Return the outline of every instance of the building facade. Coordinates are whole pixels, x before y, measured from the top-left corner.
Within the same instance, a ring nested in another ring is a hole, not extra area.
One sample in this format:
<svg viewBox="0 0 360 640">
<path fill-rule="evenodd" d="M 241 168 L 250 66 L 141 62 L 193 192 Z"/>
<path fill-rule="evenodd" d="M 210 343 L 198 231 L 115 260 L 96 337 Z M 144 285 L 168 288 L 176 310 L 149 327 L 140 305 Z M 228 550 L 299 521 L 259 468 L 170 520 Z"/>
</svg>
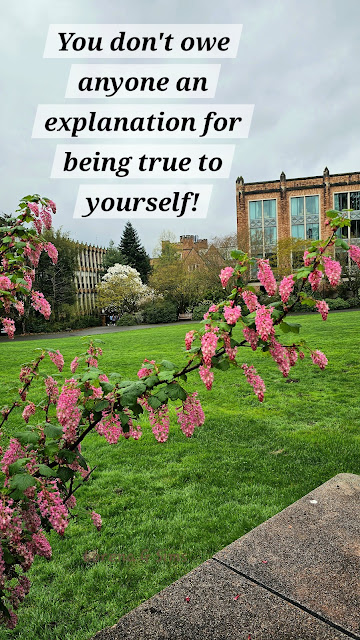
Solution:
<svg viewBox="0 0 360 640">
<path fill-rule="evenodd" d="M 207 269 L 216 265 L 222 268 L 225 260 L 229 259 L 231 251 L 237 247 L 231 246 L 218 247 L 213 244 L 209 244 L 208 239 L 201 239 L 196 235 L 182 235 L 177 243 L 172 245 L 177 252 L 189 272 L 201 269 Z M 164 251 L 166 243 L 170 241 L 162 241 L 162 250 Z M 152 259 L 152 265 L 156 264 L 156 259 Z"/>
<path fill-rule="evenodd" d="M 83 314 L 90 315 L 98 311 L 96 300 L 96 284 L 100 282 L 101 278 L 104 273 L 103 261 L 107 249 L 82 243 L 77 243 L 78 253 L 78 268 L 76 272 L 77 300 L 78 309 Z"/>
<path fill-rule="evenodd" d="M 237 230 L 239 248 L 249 253 L 253 257 L 271 258 L 276 261 L 277 246 L 280 241 L 289 238 L 308 240 L 325 239 L 329 234 L 329 229 L 326 225 L 326 211 L 333 209 L 341 211 L 345 209 L 354 209 L 346 216 L 351 218 L 351 227 L 344 227 L 341 232 L 343 237 L 355 244 L 360 244 L 360 173 L 330 174 L 327 166 L 321 176 L 290 179 L 282 172 L 279 180 L 265 182 L 247 183 L 240 176 L 236 181 Z"/>
</svg>

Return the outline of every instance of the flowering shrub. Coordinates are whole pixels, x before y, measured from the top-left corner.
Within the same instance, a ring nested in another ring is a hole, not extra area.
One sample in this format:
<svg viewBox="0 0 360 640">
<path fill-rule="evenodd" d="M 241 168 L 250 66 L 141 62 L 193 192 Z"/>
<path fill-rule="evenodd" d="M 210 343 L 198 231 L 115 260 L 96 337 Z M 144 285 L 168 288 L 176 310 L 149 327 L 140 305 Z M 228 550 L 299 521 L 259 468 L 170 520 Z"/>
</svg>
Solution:
<svg viewBox="0 0 360 640">
<path fill-rule="evenodd" d="M 66 367 L 62 353 L 43 350 L 33 361 L 22 366 L 19 377 L 21 385 L 12 405 L 1 410 L 0 430 L 12 416 L 20 413 L 25 424 L 0 451 L 0 465 L 2 473 L 0 499 L 0 620 L 12 629 L 16 624 L 16 611 L 29 590 L 30 584 L 26 575 L 36 556 L 51 557 L 51 548 L 45 534 L 52 528 L 63 537 L 77 501 L 75 494 L 92 473 L 81 451 L 82 442 L 89 433 L 94 431 L 112 445 L 129 438 L 137 439 L 142 435 L 141 416 L 146 413 L 155 437 L 160 443 L 167 440 L 170 426 L 169 403 L 175 402 L 178 424 L 187 438 L 204 423 L 205 417 L 197 393 L 188 393 L 185 388 L 188 374 L 197 369 L 207 389 L 211 389 L 216 368 L 225 371 L 231 366 L 241 369 L 259 401 L 263 402 L 266 390 L 264 382 L 253 366 L 238 360 L 239 348 L 248 346 L 269 353 L 285 378 L 291 369 L 309 351 L 313 364 L 324 370 L 327 364 L 326 356 L 297 338 L 301 325 L 284 320 L 297 303 L 316 307 L 323 319 L 327 319 L 328 305 L 308 297 L 303 290 L 306 282 L 328 278 L 332 283 L 340 277 L 338 263 L 324 253 L 334 245 L 349 249 L 348 245 L 335 235 L 338 228 L 349 224 L 339 212 L 329 211 L 328 216 L 331 233 L 327 240 L 314 242 L 304 256 L 304 267 L 282 280 L 279 287 L 281 301 L 266 306 L 260 304 L 254 290 L 244 284 L 243 276 L 254 261 L 241 251 L 231 253 L 237 266 L 222 270 L 220 277 L 224 288 L 232 281 L 233 285 L 224 301 L 210 307 L 204 316 L 203 327 L 188 332 L 185 337 L 186 365 L 180 368 L 170 361 L 143 360 L 136 381 L 123 380 L 119 373 L 106 374 L 98 364 L 102 352 L 96 340 Z M 6 313 L 15 308 L 20 314 L 19 302 L 30 294 L 34 268 L 41 250 L 46 249 L 39 235 L 42 224 L 49 225 L 55 205 L 47 200 L 34 197 L 23 200 L 17 222 L 3 229 L 0 300 Z M 259 280 L 271 296 L 277 292 L 277 285 L 268 260 L 259 259 L 257 263 Z M 47 360 L 60 372 L 65 368 L 66 378 L 61 388 L 53 377 L 40 371 L 42 363 Z M 42 400 L 36 404 L 29 396 L 34 387 L 42 389 Z M 102 524 L 101 516 L 92 510 L 90 518 L 99 531 Z M 38 291 L 35 304 L 47 315 L 48 309 Z M 13 334 L 11 318 L 5 317 L 3 322 L 9 336 Z M 237 340 L 232 335 L 236 324 L 242 328 L 243 339 Z M 241 300 L 248 307 L 248 315 L 241 315 Z M 360 254 L 350 247 L 350 254 L 357 263 Z"/>
<path fill-rule="evenodd" d="M 102 277 L 102 282 L 97 285 L 97 294 L 98 300 L 101 306 L 110 312 L 113 311 L 121 313 L 127 312 L 127 313 L 136 311 L 140 306 L 145 304 L 156 297 L 153 290 L 142 282 L 139 272 L 135 269 L 127 265 L 117 263 L 109 268 L 106 274 Z"/>
</svg>

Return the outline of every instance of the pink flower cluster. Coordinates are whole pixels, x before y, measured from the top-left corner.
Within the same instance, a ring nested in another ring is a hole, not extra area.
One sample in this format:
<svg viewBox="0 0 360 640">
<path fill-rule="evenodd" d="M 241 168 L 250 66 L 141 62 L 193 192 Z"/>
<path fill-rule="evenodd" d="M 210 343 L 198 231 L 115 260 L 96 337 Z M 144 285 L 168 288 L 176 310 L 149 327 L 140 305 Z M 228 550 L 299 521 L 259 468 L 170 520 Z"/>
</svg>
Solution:
<svg viewBox="0 0 360 640">
<path fill-rule="evenodd" d="M 102 412 L 102 419 L 97 423 L 95 428 L 97 432 L 105 438 L 109 444 L 116 444 L 123 433 L 121 422 L 118 415 L 112 413 Z"/>
<path fill-rule="evenodd" d="M 273 335 L 274 331 L 273 323 L 271 315 L 273 308 L 267 308 L 263 305 L 258 305 L 256 312 L 255 323 L 257 332 L 262 340 L 267 341 L 269 337 Z"/>
<path fill-rule="evenodd" d="M 168 405 L 163 404 L 156 410 L 152 409 L 148 404 L 147 408 L 149 412 L 149 420 L 152 427 L 152 431 L 155 437 L 158 442 L 165 442 L 168 438 L 170 421 Z"/>
<path fill-rule="evenodd" d="M 259 337 L 256 331 L 255 330 L 245 326 L 243 329 L 243 334 L 245 338 L 250 345 L 252 350 L 256 351 L 259 339 Z"/>
<path fill-rule="evenodd" d="M 14 339 L 15 329 L 15 324 L 14 320 L 7 318 L 2 318 L 1 320 L 4 330 L 10 339 Z"/>
<path fill-rule="evenodd" d="M 237 346 L 233 347 L 231 347 L 231 339 L 229 333 L 225 332 L 222 335 L 223 340 L 225 349 L 225 351 L 231 361 L 235 360 L 237 353 L 238 348 Z"/>
<path fill-rule="evenodd" d="M 197 392 L 188 395 L 185 401 L 183 401 L 182 408 L 177 410 L 177 415 L 181 430 L 187 437 L 191 437 L 194 431 L 195 427 L 199 427 L 202 426 L 205 420 L 205 416 L 202 408 L 200 402 L 197 397 Z"/>
<path fill-rule="evenodd" d="M 188 332 L 187 332 L 185 336 L 185 346 L 186 350 L 190 350 L 193 342 L 195 338 L 195 332 L 196 331 L 192 330 Z"/>
<path fill-rule="evenodd" d="M 94 525 L 98 531 L 100 531 L 102 526 L 102 519 L 100 515 L 94 511 L 92 511 L 91 514 L 91 518 Z"/>
<path fill-rule="evenodd" d="M 245 289 L 242 293 L 242 297 L 250 313 L 255 312 L 258 304 L 258 299 L 255 293 L 252 292 Z"/>
<path fill-rule="evenodd" d="M 253 387 L 254 391 L 258 398 L 261 403 L 264 399 L 264 396 L 266 389 L 264 382 L 258 374 L 254 366 L 248 366 L 245 362 L 242 366 L 244 373 L 249 384 Z"/>
<path fill-rule="evenodd" d="M 277 286 L 275 278 L 269 263 L 269 259 L 260 259 L 256 262 L 258 262 L 258 271 L 257 276 L 261 284 L 265 289 L 269 296 L 275 295 L 277 290 Z"/>
<path fill-rule="evenodd" d="M 215 355 L 217 344 L 218 338 L 216 334 L 210 331 L 204 334 L 201 339 L 201 346 L 203 361 L 206 367 L 211 367 L 211 358 Z"/>
<path fill-rule="evenodd" d="M 349 255 L 352 260 L 356 263 L 359 268 L 360 268 L 360 247 L 355 245 L 350 245 L 349 250 Z"/>
<path fill-rule="evenodd" d="M 201 379 L 205 385 L 207 389 L 207 390 L 211 390 L 214 378 L 214 374 L 213 371 L 212 372 L 210 368 L 204 366 L 200 366 L 199 370 L 199 374 Z"/>
<path fill-rule="evenodd" d="M 316 307 L 317 309 L 321 314 L 323 320 L 326 321 L 329 311 L 329 307 L 325 300 L 320 300 L 316 302 Z"/>
<path fill-rule="evenodd" d="M 63 368 L 64 364 L 64 359 L 62 355 L 58 349 L 56 352 L 50 352 L 49 350 L 49 356 L 52 361 L 58 369 L 60 373 L 61 372 Z"/>
<path fill-rule="evenodd" d="M 281 282 L 279 286 L 279 291 L 281 298 L 282 301 L 285 305 L 288 301 L 290 296 L 293 291 L 294 287 L 294 277 L 291 273 L 291 275 L 287 276 L 284 277 Z"/>
<path fill-rule="evenodd" d="M 307 267 L 311 266 L 315 259 L 315 257 L 313 256 L 309 258 L 310 252 L 307 250 L 305 250 L 303 256 L 304 266 Z"/>
<path fill-rule="evenodd" d="M 280 370 L 284 377 L 288 377 L 290 369 L 290 361 L 288 351 L 286 347 L 285 347 L 273 338 L 270 347 L 269 351 L 271 356 L 278 366 L 279 370 Z"/>
<path fill-rule="evenodd" d="M 44 319 L 49 319 L 51 314 L 51 307 L 49 303 L 41 292 L 35 291 L 31 294 L 32 303 L 31 303 L 34 309 L 42 314 L 46 318 Z"/>
<path fill-rule="evenodd" d="M 7 291 L 11 290 L 13 285 L 12 284 L 11 280 L 6 276 L 0 276 L 0 289 L 4 290 L 2 291 Z"/>
<path fill-rule="evenodd" d="M 47 253 L 53 264 L 57 264 L 58 258 L 58 252 L 56 248 L 51 242 L 48 242 L 44 244 L 44 249 Z"/>
<path fill-rule="evenodd" d="M 222 269 L 219 276 L 221 281 L 222 286 L 224 289 L 227 285 L 230 279 L 234 273 L 234 269 L 231 267 L 227 267 L 223 269 Z"/>
<path fill-rule="evenodd" d="M 22 413 L 22 416 L 26 423 L 28 423 L 30 417 L 35 414 L 36 408 L 34 403 L 32 402 L 30 402 L 24 409 Z"/>
<path fill-rule="evenodd" d="M 56 407 L 58 421 L 63 428 L 63 434 L 64 440 L 68 443 L 72 443 L 76 441 L 78 435 L 77 432 L 81 417 L 81 410 L 77 405 L 81 392 L 80 388 L 76 386 L 78 382 L 74 379 L 68 379 L 63 386 L 57 402 L 57 409 Z"/>
<path fill-rule="evenodd" d="M 324 370 L 328 363 L 328 361 L 325 355 L 320 351 L 319 350 L 315 350 L 315 351 L 311 353 L 311 358 L 314 364 L 318 366 L 319 366 L 320 369 Z"/>
<path fill-rule="evenodd" d="M 317 269 L 316 269 L 310 273 L 308 277 L 308 280 L 311 286 L 313 292 L 314 291 L 318 290 L 318 289 L 322 279 L 322 272 Z"/>
<path fill-rule="evenodd" d="M 48 396 L 50 405 L 51 404 L 56 404 L 58 396 L 59 396 L 59 390 L 57 384 L 57 382 L 50 376 L 48 376 L 45 380 L 45 384 L 46 392 Z"/>
<path fill-rule="evenodd" d="M 55 480 L 47 482 L 52 486 L 50 490 L 44 486 L 37 496 L 37 500 L 42 517 L 48 519 L 55 531 L 61 535 L 63 535 L 65 530 L 68 525 L 68 510 L 64 503 L 62 498 L 58 489 L 57 481 Z"/>
<path fill-rule="evenodd" d="M 73 374 L 75 373 L 79 365 L 79 358 L 76 356 L 72 361 L 70 365 L 70 369 Z"/>
<path fill-rule="evenodd" d="M 322 260 L 325 269 L 325 273 L 328 279 L 331 286 L 335 287 L 339 284 L 341 275 L 341 267 L 340 263 L 334 260 L 328 256 L 323 256 Z"/>
<path fill-rule="evenodd" d="M 239 306 L 226 306 L 225 304 L 224 309 L 224 317 L 228 325 L 235 325 L 241 316 L 241 307 Z"/>
</svg>

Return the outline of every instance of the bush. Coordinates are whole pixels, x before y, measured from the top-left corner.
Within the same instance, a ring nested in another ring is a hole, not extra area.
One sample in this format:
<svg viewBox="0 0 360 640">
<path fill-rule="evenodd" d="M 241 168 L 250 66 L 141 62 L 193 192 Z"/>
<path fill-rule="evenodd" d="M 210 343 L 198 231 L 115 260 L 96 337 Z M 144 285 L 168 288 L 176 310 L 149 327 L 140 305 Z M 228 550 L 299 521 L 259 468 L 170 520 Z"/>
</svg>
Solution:
<svg viewBox="0 0 360 640">
<path fill-rule="evenodd" d="M 116 321 L 116 326 L 133 326 L 137 324 L 138 324 L 134 315 L 130 313 L 125 313 Z"/>
<path fill-rule="evenodd" d="M 153 324 L 175 322 L 177 321 L 177 308 L 175 304 L 171 302 L 167 301 L 158 302 L 152 303 L 144 307 L 143 316 L 144 314 L 144 322 L 149 324 Z"/>
<path fill-rule="evenodd" d="M 204 315 L 209 309 L 209 307 L 214 303 L 210 300 L 203 300 L 203 301 L 198 304 L 198 305 L 194 307 L 193 312 L 193 320 L 197 321 L 202 320 Z"/>
<path fill-rule="evenodd" d="M 326 298 L 325 300 L 328 305 L 330 310 L 346 309 L 351 307 L 348 300 L 343 300 L 342 298 L 338 297 L 339 298 L 332 299 Z"/>
<path fill-rule="evenodd" d="M 354 307 L 359 307 L 360 305 L 360 299 L 356 297 L 352 297 L 347 300 L 347 301 L 352 309 Z"/>
</svg>

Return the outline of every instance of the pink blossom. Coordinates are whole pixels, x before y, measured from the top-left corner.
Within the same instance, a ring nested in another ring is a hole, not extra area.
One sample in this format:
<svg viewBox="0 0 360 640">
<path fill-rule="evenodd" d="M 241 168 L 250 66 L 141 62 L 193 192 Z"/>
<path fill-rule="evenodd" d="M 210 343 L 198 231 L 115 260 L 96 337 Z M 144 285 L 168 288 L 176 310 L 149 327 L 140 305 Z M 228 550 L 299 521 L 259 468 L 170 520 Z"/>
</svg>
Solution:
<svg viewBox="0 0 360 640">
<path fill-rule="evenodd" d="M 285 276 L 282 280 L 279 286 L 279 291 L 281 298 L 282 302 L 285 304 L 287 303 L 292 292 L 294 287 L 294 276 L 292 275 L 288 275 L 290 276 Z"/>
<path fill-rule="evenodd" d="M 201 339 L 201 347 L 204 365 L 211 368 L 211 358 L 215 355 L 218 338 L 213 332 L 208 332 L 203 335 Z"/>
<path fill-rule="evenodd" d="M 311 353 L 311 357 L 314 364 L 318 365 L 320 369 L 324 370 L 328 363 L 328 361 L 326 357 L 321 351 L 317 350 L 315 350 L 315 351 Z"/>
<path fill-rule="evenodd" d="M 93 367 L 97 368 L 98 366 L 98 360 L 94 357 L 90 357 L 86 359 L 86 363 L 87 363 L 89 367 Z"/>
<path fill-rule="evenodd" d="M 76 356 L 71 363 L 70 368 L 71 372 L 74 374 L 76 371 L 79 365 L 79 358 Z"/>
<path fill-rule="evenodd" d="M 360 247 L 359 247 L 355 245 L 350 245 L 349 248 L 349 255 L 352 260 L 356 263 L 359 268 L 360 268 Z"/>
<path fill-rule="evenodd" d="M 50 208 L 55 215 L 56 211 L 56 204 L 51 200 L 49 200 L 48 203 L 48 207 L 50 207 Z"/>
<path fill-rule="evenodd" d="M 318 289 L 322 279 L 322 272 L 316 269 L 310 273 L 308 277 L 308 280 L 311 286 L 313 292 L 314 291 L 318 290 Z"/>
<path fill-rule="evenodd" d="M 225 304 L 224 309 L 224 317 L 228 325 L 235 325 L 238 320 L 241 316 L 241 307 L 239 306 L 226 306 Z"/>
<path fill-rule="evenodd" d="M 255 293 L 252 292 L 245 289 L 242 293 L 242 297 L 250 313 L 255 312 L 257 307 L 258 301 L 258 299 Z"/>
<path fill-rule="evenodd" d="M 290 361 L 289 354 L 287 348 L 282 345 L 274 338 L 272 339 L 269 351 L 271 356 L 278 366 L 279 369 L 282 373 L 284 377 L 288 377 L 290 369 Z"/>
<path fill-rule="evenodd" d="M 193 342 L 195 338 L 195 332 L 196 331 L 192 330 L 188 332 L 187 332 L 185 336 L 185 344 L 186 350 L 190 350 Z"/>
<path fill-rule="evenodd" d="M 11 438 L 7 449 L 2 458 L 1 463 L 1 468 L 2 472 L 8 475 L 8 470 L 9 466 L 17 460 L 21 458 L 25 457 L 25 451 L 19 441 L 14 438 Z M 0 530 L 1 528 L 1 520 L 0 522 Z"/>
<path fill-rule="evenodd" d="M 329 307 L 325 300 L 320 300 L 316 302 L 316 307 L 317 309 L 321 314 L 323 320 L 326 321 L 329 311 Z"/>
<path fill-rule="evenodd" d="M 48 230 L 51 228 L 52 222 L 52 215 L 51 208 L 46 208 L 46 207 L 42 209 L 40 213 L 40 217 L 46 229 Z"/>
<path fill-rule="evenodd" d="M 304 266 L 307 267 L 311 266 L 315 259 L 315 256 L 309 258 L 310 253 L 307 249 L 306 251 L 305 249 L 303 258 L 304 264 Z"/>
<path fill-rule="evenodd" d="M 199 374 L 201 378 L 207 389 L 207 390 L 211 390 L 214 378 L 214 374 L 211 370 L 211 369 L 204 366 L 200 366 L 199 370 Z"/>
<path fill-rule="evenodd" d="M 253 387 L 254 391 L 258 398 L 261 403 L 264 399 L 264 394 L 266 390 L 265 384 L 261 378 L 257 373 L 256 369 L 252 366 L 248 366 L 245 362 L 242 366 L 242 368 L 249 384 Z"/>
<path fill-rule="evenodd" d="M 273 335 L 274 331 L 273 322 L 271 317 L 272 307 L 267 308 L 263 305 L 258 305 L 256 312 L 255 323 L 257 332 L 262 340 L 267 341 L 269 337 Z"/>
<path fill-rule="evenodd" d="M 24 409 L 22 413 L 22 416 L 26 423 L 28 423 L 30 417 L 35 414 L 36 408 L 35 404 L 32 402 L 30 402 Z"/>
<path fill-rule="evenodd" d="M 102 419 L 96 424 L 95 429 L 100 435 L 104 436 L 109 444 L 116 444 L 123 433 L 123 431 L 119 417 L 115 414 L 104 412 L 102 414 Z"/>
<path fill-rule="evenodd" d="M 235 360 L 237 353 L 238 348 L 237 346 L 233 347 L 231 347 L 231 340 L 230 336 L 227 332 L 223 332 L 222 336 L 224 343 L 225 351 L 231 361 Z"/>
<path fill-rule="evenodd" d="M 69 509 L 75 508 L 77 503 L 76 498 L 74 495 L 72 495 L 66 500 L 66 504 Z"/>
<path fill-rule="evenodd" d="M 1 321 L 4 329 L 10 340 L 14 338 L 15 330 L 15 324 L 14 320 L 7 318 L 2 318 Z"/>
<path fill-rule="evenodd" d="M 52 361 L 58 369 L 60 373 L 61 372 L 63 368 L 64 364 L 64 359 L 62 355 L 58 349 L 56 352 L 49 352 L 49 356 Z"/>
<path fill-rule="evenodd" d="M 183 401 L 182 408 L 177 410 L 178 421 L 181 429 L 186 436 L 189 437 L 193 434 L 195 427 L 199 427 L 203 425 L 205 418 L 205 416 L 202 408 L 200 402 L 197 397 L 197 392 L 188 395 L 185 401 Z"/>
<path fill-rule="evenodd" d="M 44 244 L 44 249 L 47 253 L 50 259 L 52 260 L 53 264 L 56 264 L 58 260 L 58 252 L 56 248 L 51 242 L 48 242 Z"/>
<path fill-rule="evenodd" d="M 31 212 L 36 216 L 40 215 L 39 214 L 39 208 L 37 204 L 33 202 L 28 202 L 27 205 Z"/>
<path fill-rule="evenodd" d="M 234 273 L 234 269 L 231 267 L 225 267 L 227 268 L 222 269 L 219 276 L 221 281 L 222 287 L 224 288 L 227 286 L 228 282 Z"/>
<path fill-rule="evenodd" d="M 256 351 L 258 343 L 259 337 L 255 330 L 248 327 L 244 327 L 243 332 L 245 338 L 249 343 L 253 351 Z"/>
<path fill-rule="evenodd" d="M 41 234 L 43 225 L 41 219 L 39 218 L 35 218 L 33 221 L 34 226 L 36 230 L 39 235 Z"/>
<path fill-rule="evenodd" d="M 102 526 L 102 519 L 100 515 L 94 511 L 92 511 L 91 514 L 91 518 L 94 524 L 98 531 L 100 531 Z"/>
<path fill-rule="evenodd" d="M 37 495 L 37 500 L 42 517 L 48 519 L 55 531 L 61 535 L 63 535 L 65 530 L 68 525 L 68 511 L 60 495 L 56 479 L 47 483 L 51 486 L 51 490 L 47 488 L 43 484 L 43 488 Z"/>
<path fill-rule="evenodd" d="M 51 307 L 49 303 L 41 292 L 35 291 L 31 295 L 32 301 L 31 303 L 34 309 L 44 315 L 45 319 L 49 319 L 51 314 Z"/>
<path fill-rule="evenodd" d="M 60 424 L 63 428 L 63 436 L 65 441 L 69 443 L 75 442 L 77 438 L 77 430 L 81 417 L 81 410 L 77 405 L 81 392 L 80 388 L 77 387 L 77 381 L 74 379 L 68 379 L 63 386 L 57 402 L 57 417 Z"/>
<path fill-rule="evenodd" d="M 50 376 L 48 376 L 45 380 L 45 385 L 47 396 L 48 394 L 49 402 L 52 404 L 56 404 L 59 393 L 57 382 Z"/>
<path fill-rule="evenodd" d="M 107 376 L 105 375 L 107 374 L 100 374 L 99 377 L 99 382 L 109 382 L 109 380 Z"/>
<path fill-rule="evenodd" d="M 24 314 L 24 303 L 21 301 L 17 300 L 14 304 L 14 305 L 16 309 L 20 316 Z"/>
<path fill-rule="evenodd" d="M 290 363 L 290 367 L 292 367 L 296 364 L 298 357 L 298 353 L 295 347 L 286 347 L 288 354 L 289 361 Z"/>
<path fill-rule="evenodd" d="M 340 263 L 334 260 L 328 256 L 323 256 L 322 260 L 325 269 L 325 273 L 329 281 L 330 285 L 334 287 L 338 285 L 340 281 L 341 273 L 341 267 Z"/>
<path fill-rule="evenodd" d="M 24 275 L 24 279 L 26 283 L 25 287 L 30 291 L 31 291 L 33 282 L 33 280 L 30 274 L 29 273 L 25 273 Z"/>
<path fill-rule="evenodd" d="M 149 376 L 154 373 L 152 369 L 144 367 L 141 367 L 137 373 L 137 376 L 141 379 L 145 377 Z"/>
<path fill-rule="evenodd" d="M 10 279 L 6 276 L 1 276 L 0 274 L 0 289 L 4 290 L 2 291 L 7 291 L 11 290 L 12 286 L 12 283 Z"/>
<path fill-rule="evenodd" d="M 272 296 L 276 294 L 277 288 L 276 281 L 273 273 L 269 263 L 269 259 L 260 259 L 256 262 L 258 262 L 258 271 L 257 276 L 261 284 L 265 289 L 269 296 Z"/>
<path fill-rule="evenodd" d="M 44 534 L 40 531 L 40 532 L 36 533 L 32 536 L 31 543 L 33 550 L 34 554 L 45 557 L 46 559 L 50 559 L 52 555 L 52 551 L 51 546 Z"/>
</svg>

